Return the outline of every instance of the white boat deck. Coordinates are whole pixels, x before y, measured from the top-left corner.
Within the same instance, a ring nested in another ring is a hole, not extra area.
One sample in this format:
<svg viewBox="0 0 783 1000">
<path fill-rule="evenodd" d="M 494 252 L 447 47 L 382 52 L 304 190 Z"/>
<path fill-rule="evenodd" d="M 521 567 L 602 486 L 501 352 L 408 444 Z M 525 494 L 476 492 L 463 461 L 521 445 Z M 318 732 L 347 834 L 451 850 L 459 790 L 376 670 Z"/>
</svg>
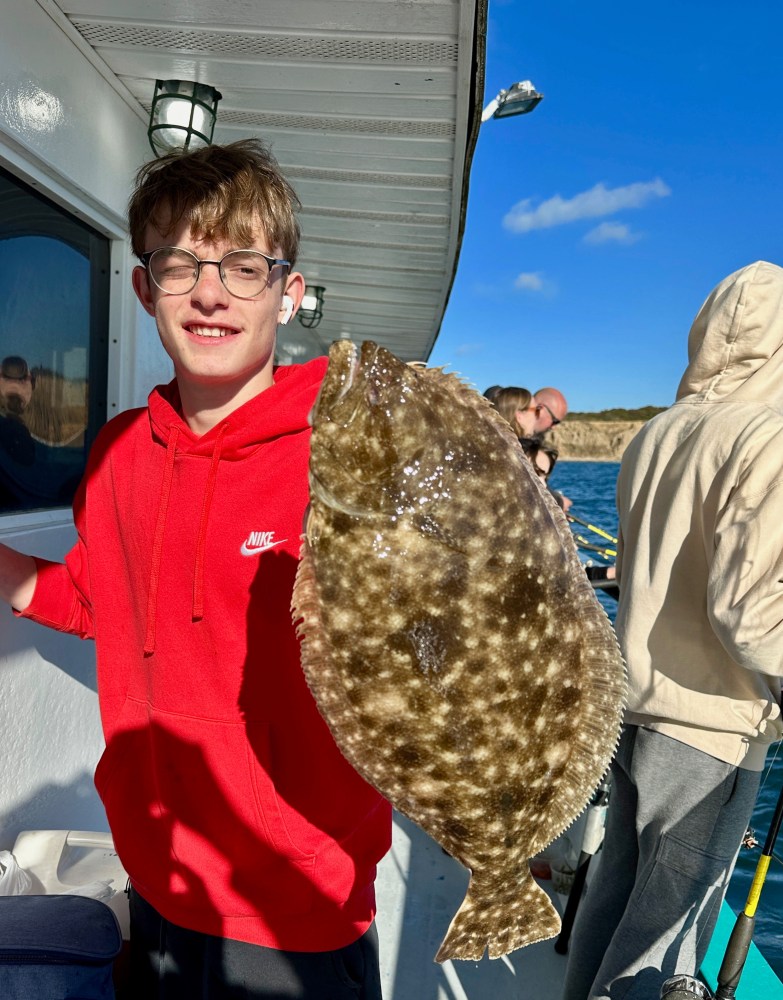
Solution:
<svg viewBox="0 0 783 1000">
<path fill-rule="evenodd" d="M 380 957 L 384 1000 L 517 1000 L 528 997 L 532 1000 L 559 1000 L 566 959 L 554 951 L 554 939 L 520 949 L 500 959 L 490 960 L 485 956 L 481 962 L 450 961 L 440 965 L 433 959 L 467 888 L 468 873 L 421 830 L 405 818 L 395 814 L 392 849 L 380 865 L 377 883 L 378 905 L 377 925 L 380 939 Z M 562 914 L 566 897 L 554 893 L 549 882 L 541 882 Z"/>
</svg>

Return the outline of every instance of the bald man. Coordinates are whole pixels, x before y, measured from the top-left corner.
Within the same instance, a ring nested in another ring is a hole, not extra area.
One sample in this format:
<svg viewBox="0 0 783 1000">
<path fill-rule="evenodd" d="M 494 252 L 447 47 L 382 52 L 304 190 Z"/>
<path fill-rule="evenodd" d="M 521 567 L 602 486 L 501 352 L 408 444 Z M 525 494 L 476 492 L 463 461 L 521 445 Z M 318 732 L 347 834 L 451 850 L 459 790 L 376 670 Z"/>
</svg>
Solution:
<svg viewBox="0 0 783 1000">
<path fill-rule="evenodd" d="M 567 402 L 563 394 L 554 387 L 543 387 L 534 394 L 535 403 L 538 408 L 536 418 L 535 433 L 544 433 L 563 421 L 568 411 Z"/>
</svg>

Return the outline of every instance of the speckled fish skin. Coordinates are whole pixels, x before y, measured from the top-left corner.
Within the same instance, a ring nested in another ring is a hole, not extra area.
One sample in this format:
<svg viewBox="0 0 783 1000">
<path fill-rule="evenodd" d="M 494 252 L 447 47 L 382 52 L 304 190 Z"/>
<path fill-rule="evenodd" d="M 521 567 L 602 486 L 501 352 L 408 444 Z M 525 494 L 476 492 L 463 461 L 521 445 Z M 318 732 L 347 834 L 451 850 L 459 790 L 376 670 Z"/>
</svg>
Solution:
<svg viewBox="0 0 783 1000">
<path fill-rule="evenodd" d="M 350 340 L 333 343 L 328 370 L 312 415 L 311 502 L 293 602 L 307 681 L 339 747 L 354 767 L 402 813 L 418 824 L 471 872 L 470 886 L 435 959 L 480 959 L 488 947 L 491 958 L 558 933 L 561 921 L 547 896 L 530 875 L 528 859 L 548 845 L 581 813 L 616 749 L 625 695 L 625 670 L 611 627 L 583 571 L 563 514 L 534 475 L 512 432 L 481 395 L 440 369 L 417 370 L 367 341 L 359 357 Z"/>
</svg>

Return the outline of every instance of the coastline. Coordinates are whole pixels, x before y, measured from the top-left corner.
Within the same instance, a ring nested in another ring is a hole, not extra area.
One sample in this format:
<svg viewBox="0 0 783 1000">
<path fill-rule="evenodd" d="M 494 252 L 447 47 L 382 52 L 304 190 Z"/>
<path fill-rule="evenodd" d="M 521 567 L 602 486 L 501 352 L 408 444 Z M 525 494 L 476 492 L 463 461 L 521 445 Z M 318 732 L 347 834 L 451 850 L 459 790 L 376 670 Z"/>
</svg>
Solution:
<svg viewBox="0 0 783 1000">
<path fill-rule="evenodd" d="M 547 440 L 559 451 L 559 461 L 592 461 L 619 462 L 628 445 L 645 422 L 641 420 L 625 421 L 571 420 L 566 420 L 547 433 Z"/>
</svg>

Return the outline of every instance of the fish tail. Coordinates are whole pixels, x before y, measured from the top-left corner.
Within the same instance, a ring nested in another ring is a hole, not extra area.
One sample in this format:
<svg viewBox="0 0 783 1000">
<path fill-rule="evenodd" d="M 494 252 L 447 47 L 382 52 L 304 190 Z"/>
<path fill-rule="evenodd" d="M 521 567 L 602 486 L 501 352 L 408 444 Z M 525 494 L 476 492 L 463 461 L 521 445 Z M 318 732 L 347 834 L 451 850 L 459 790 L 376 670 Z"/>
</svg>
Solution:
<svg viewBox="0 0 783 1000">
<path fill-rule="evenodd" d="M 488 948 L 490 958 L 496 958 L 529 944 L 557 936 L 562 922 L 547 893 L 528 875 L 513 887 L 499 886 L 494 882 L 485 882 L 473 875 L 463 902 L 452 921 L 435 959 L 439 963 L 452 959 L 480 960 Z"/>
</svg>

